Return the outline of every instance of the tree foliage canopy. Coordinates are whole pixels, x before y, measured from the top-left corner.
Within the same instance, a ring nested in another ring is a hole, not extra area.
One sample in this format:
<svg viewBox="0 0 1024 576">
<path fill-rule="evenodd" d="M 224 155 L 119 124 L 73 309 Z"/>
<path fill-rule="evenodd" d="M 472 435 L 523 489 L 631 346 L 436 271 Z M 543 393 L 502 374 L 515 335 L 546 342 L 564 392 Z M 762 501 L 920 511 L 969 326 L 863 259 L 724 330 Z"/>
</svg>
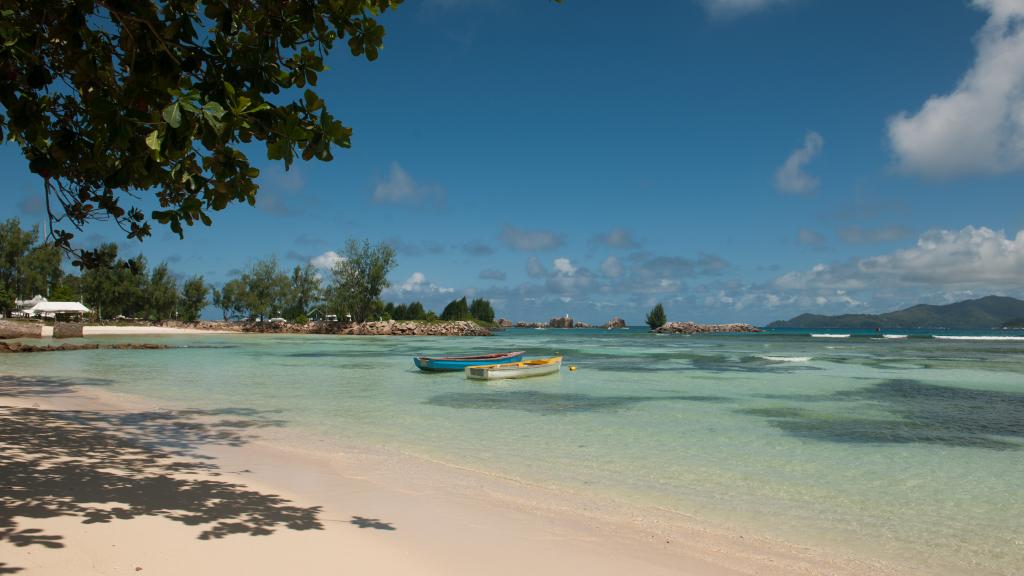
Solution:
<svg viewBox="0 0 1024 576">
<path fill-rule="evenodd" d="M 440 315 L 440 319 L 445 321 L 468 320 L 477 320 L 482 322 L 491 323 L 494 321 L 495 314 L 492 306 L 489 300 L 478 298 L 474 299 L 472 303 L 468 303 L 466 297 L 453 300 L 447 304 Z"/>
<path fill-rule="evenodd" d="M 183 283 L 181 294 L 181 319 L 186 322 L 193 322 L 197 320 L 202 310 L 208 303 L 207 296 L 209 289 L 201 276 L 194 276 Z"/>
<path fill-rule="evenodd" d="M 378 308 L 383 312 L 383 306 L 378 302 L 382 291 L 390 285 L 386 275 L 397 265 L 395 249 L 386 244 L 371 245 L 366 239 L 361 244 L 353 239 L 349 239 L 343 252 L 345 258 L 336 264 L 332 271 L 331 284 L 328 289 L 331 309 L 349 313 L 356 322 L 363 322 L 371 318 L 371 314 Z"/>
<path fill-rule="evenodd" d="M 0 287 L 12 296 L 12 307 L 14 299 L 28 299 L 37 294 L 46 295 L 60 284 L 64 276 L 61 266 L 61 252 L 54 247 L 40 242 L 38 228 L 22 229 L 19 219 L 13 218 L 0 223 Z"/>
<path fill-rule="evenodd" d="M 470 310 L 466 299 L 464 296 L 463 298 L 454 300 L 447 304 L 440 315 L 440 320 L 450 321 L 467 320 L 471 319 Z"/>
<path fill-rule="evenodd" d="M 324 58 L 338 41 L 346 41 L 351 55 L 375 60 L 383 44 L 384 30 L 376 18 L 403 0 L 336 0 L 321 2 L 284 2 L 272 0 L 7 0 L 0 6 L 0 138 L 18 143 L 32 171 L 44 180 L 56 246 L 70 248 L 74 232 L 91 220 L 113 220 L 132 238 L 140 240 L 152 234 L 151 219 L 182 235 L 184 225 L 211 224 L 211 214 L 235 202 L 256 203 L 258 173 L 243 150 L 251 142 L 263 143 L 268 159 L 283 161 L 286 168 L 297 158 L 331 160 L 333 147 L 350 147 L 351 130 L 329 112 L 324 102 L 312 89 L 325 67 Z M 78 265 L 96 266 L 99 253 L 81 250 Z M 142 206 L 160 205 L 146 214 L 134 200 L 156 194 Z"/>
<path fill-rule="evenodd" d="M 221 289 L 213 291 L 213 304 L 222 310 L 224 319 L 244 317 L 251 317 L 263 319 L 279 315 L 288 320 L 303 319 L 313 306 L 320 302 L 321 292 L 320 279 L 312 266 L 296 266 L 290 276 L 282 271 L 276 258 L 271 257 L 256 261 L 243 272 L 240 277 L 226 282 Z"/>
<path fill-rule="evenodd" d="M 480 298 L 476 298 L 471 303 L 469 307 L 470 316 L 475 319 L 484 322 L 490 323 L 494 322 L 495 313 L 491 305 L 490 301 Z"/>
<path fill-rule="evenodd" d="M 646 316 L 646 322 L 652 331 L 662 326 L 668 321 L 663 307 L 661 303 L 657 303 Z"/>
</svg>

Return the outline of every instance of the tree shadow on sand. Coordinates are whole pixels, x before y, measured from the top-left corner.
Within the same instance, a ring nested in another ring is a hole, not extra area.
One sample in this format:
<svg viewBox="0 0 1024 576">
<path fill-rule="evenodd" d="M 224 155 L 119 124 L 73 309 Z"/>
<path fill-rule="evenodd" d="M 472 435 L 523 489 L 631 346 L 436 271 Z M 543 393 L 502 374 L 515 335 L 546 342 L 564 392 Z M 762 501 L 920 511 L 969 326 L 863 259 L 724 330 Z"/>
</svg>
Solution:
<svg viewBox="0 0 1024 576">
<path fill-rule="evenodd" d="M 363 529 L 371 529 L 387 531 L 395 531 L 396 529 L 392 523 L 382 521 L 378 519 L 359 516 L 353 516 L 349 523 Z"/>
<path fill-rule="evenodd" d="M 74 515 L 88 525 L 153 515 L 200 528 L 196 536 L 204 541 L 234 534 L 267 535 L 278 529 L 321 530 L 320 507 L 299 507 L 284 498 L 218 479 L 220 468 L 196 452 L 200 445 L 241 446 L 251 439 L 252 429 L 282 424 L 265 413 L 252 410 L 119 412 L 38 410 L 31 408 L 0 407 L 0 540 L 16 546 L 65 547 L 63 536 L 18 525 L 26 520 Z M 0 574 L 15 573 L 21 569 L 0 562 Z"/>
<path fill-rule="evenodd" d="M 92 386 L 100 386 L 112 384 L 112 380 L 80 377 L 74 380 L 51 377 L 32 377 L 8 375 L 0 375 L 0 398 L 37 397 L 46 397 L 70 394 L 74 391 L 73 387 L 81 385 Z"/>
</svg>

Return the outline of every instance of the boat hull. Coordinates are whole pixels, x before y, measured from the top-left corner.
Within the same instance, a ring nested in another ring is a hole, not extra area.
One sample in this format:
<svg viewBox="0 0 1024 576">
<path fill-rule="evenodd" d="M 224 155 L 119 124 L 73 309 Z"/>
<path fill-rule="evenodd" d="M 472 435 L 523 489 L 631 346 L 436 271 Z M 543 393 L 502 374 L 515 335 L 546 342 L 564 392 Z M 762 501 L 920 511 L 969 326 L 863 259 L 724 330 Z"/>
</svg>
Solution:
<svg viewBox="0 0 1024 576">
<path fill-rule="evenodd" d="M 552 359 L 539 360 L 471 367 L 465 368 L 465 374 L 468 379 L 479 380 L 492 380 L 525 378 L 543 376 L 559 372 L 562 364 L 562 357 L 550 358 Z"/>
<path fill-rule="evenodd" d="M 467 367 L 487 365 L 495 365 L 522 361 L 524 352 L 514 352 L 502 355 L 491 355 L 475 357 L 441 357 L 437 358 L 427 357 L 414 357 L 414 363 L 420 370 L 428 372 L 453 372 L 462 371 Z"/>
</svg>

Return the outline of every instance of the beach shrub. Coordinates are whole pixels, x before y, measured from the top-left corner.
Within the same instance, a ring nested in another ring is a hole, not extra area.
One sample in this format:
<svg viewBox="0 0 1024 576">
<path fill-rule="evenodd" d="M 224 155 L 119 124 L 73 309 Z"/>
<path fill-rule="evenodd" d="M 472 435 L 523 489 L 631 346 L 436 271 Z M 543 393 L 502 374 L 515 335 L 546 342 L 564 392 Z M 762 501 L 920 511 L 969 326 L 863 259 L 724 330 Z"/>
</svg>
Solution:
<svg viewBox="0 0 1024 576">
<path fill-rule="evenodd" d="M 661 303 L 657 303 L 646 316 L 646 322 L 652 331 L 662 326 L 667 322 L 667 320 L 665 312 Z"/>
</svg>

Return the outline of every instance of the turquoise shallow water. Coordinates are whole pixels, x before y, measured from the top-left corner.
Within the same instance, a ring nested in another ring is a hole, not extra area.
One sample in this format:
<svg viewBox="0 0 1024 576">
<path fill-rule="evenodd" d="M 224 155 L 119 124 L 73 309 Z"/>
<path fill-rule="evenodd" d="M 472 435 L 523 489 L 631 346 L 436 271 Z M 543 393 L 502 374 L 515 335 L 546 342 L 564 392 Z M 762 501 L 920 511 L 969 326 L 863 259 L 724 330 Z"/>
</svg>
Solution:
<svg viewBox="0 0 1024 576">
<path fill-rule="evenodd" d="M 272 410 L 291 427 L 323 437 L 385 445 L 515 477 L 677 510 L 723 525 L 909 567 L 926 574 L 1024 574 L 1024 341 L 911 338 L 817 338 L 795 333 L 715 336 L 660 336 L 634 331 L 511 330 L 492 338 L 404 338 L 288 336 L 237 336 L 155 337 L 147 339 L 188 347 L 153 351 L 101 351 L 0 356 L 0 373 L 77 379 L 115 390 L 202 408 L 240 407 Z M 579 371 L 535 379 L 491 384 L 466 381 L 461 374 L 424 374 L 413 369 L 411 355 L 515 349 L 537 356 L 560 351 Z"/>
</svg>

